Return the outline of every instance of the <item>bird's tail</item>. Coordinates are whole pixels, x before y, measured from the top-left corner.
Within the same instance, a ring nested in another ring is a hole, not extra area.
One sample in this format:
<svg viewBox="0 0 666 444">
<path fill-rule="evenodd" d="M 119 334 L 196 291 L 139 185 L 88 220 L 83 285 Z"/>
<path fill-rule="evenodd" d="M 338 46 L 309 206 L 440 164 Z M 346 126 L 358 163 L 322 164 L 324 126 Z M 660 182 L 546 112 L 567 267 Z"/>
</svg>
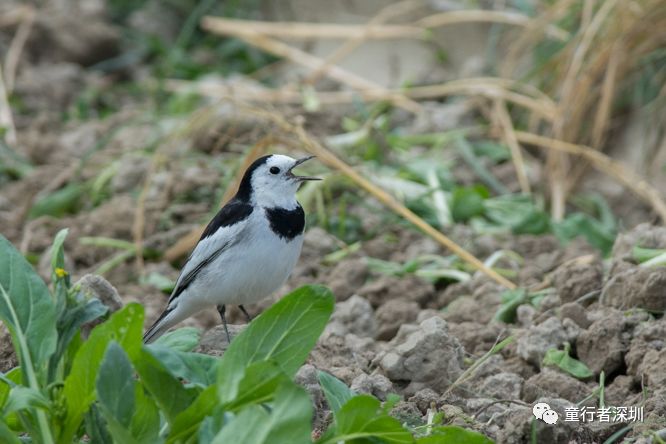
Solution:
<svg viewBox="0 0 666 444">
<path fill-rule="evenodd" d="M 152 325 L 145 333 L 143 337 L 143 342 L 147 344 L 152 342 L 162 336 L 165 332 L 179 321 L 179 319 L 176 319 L 175 312 L 175 307 L 168 307 Z"/>
</svg>

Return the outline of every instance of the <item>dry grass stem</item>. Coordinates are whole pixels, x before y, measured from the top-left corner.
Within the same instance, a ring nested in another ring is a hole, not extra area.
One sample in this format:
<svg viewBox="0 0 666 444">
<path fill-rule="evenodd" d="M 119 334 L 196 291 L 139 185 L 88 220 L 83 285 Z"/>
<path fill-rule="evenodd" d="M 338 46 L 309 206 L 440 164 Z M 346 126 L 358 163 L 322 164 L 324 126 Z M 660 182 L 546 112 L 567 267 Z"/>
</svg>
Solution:
<svg viewBox="0 0 666 444">
<path fill-rule="evenodd" d="M 17 141 L 16 130 L 13 119 L 10 105 L 8 99 L 8 95 L 3 76 L 1 63 L 0 66 L 0 128 L 5 128 L 5 140 L 8 145 L 12 147 L 16 147 Z"/>
<path fill-rule="evenodd" d="M 495 100 L 494 105 L 495 113 L 498 119 L 502 132 L 505 143 L 509 146 L 516 173 L 522 192 L 526 194 L 531 194 L 531 190 L 528 178 L 521 148 L 516 137 L 514 126 L 504 101 L 500 100 Z"/>
<path fill-rule="evenodd" d="M 397 94 L 401 94 L 412 99 L 433 99 L 456 95 L 479 96 L 494 99 L 501 99 L 528 109 L 538 116 L 548 120 L 554 119 L 557 114 L 556 104 L 541 92 L 533 88 L 508 79 L 485 77 L 456 80 L 436 85 L 418 86 L 403 90 L 369 89 L 354 91 L 315 92 L 319 105 L 334 105 L 352 102 L 359 97 L 367 101 L 388 101 Z M 300 92 L 283 89 L 278 90 L 265 88 L 244 88 L 240 86 L 232 85 L 193 82 L 174 79 L 170 79 L 165 82 L 167 90 L 184 93 L 195 93 L 218 99 L 229 99 L 260 103 L 287 104 L 303 104 L 303 97 Z"/>
<path fill-rule="evenodd" d="M 560 152 L 581 156 L 588 161 L 596 169 L 603 173 L 608 175 L 624 185 L 638 197 L 653 208 L 662 220 L 666 223 L 666 204 L 662 198 L 658 190 L 653 187 L 639 175 L 613 159 L 602 153 L 587 146 L 575 144 L 526 132 L 516 131 L 516 136 L 519 142 L 533 145 L 538 147 L 550 149 Z"/>
<path fill-rule="evenodd" d="M 411 24 L 390 25 L 375 23 L 368 25 L 340 24 L 294 22 L 271 22 L 246 20 L 207 16 L 202 18 L 202 27 L 212 32 L 237 35 L 264 35 L 287 39 L 397 39 L 401 38 L 418 39 L 427 39 L 427 30 L 452 25 L 470 23 L 496 23 L 527 27 L 532 23 L 533 19 L 525 15 L 513 12 L 481 10 L 462 10 L 439 13 L 427 16 Z M 569 33 L 564 30 L 549 24 L 543 29 L 548 36 L 558 40 L 566 41 L 569 37 Z"/>
<path fill-rule="evenodd" d="M 17 69 L 21 54 L 26 43 L 35 20 L 36 14 L 35 8 L 31 6 L 22 7 L 22 18 L 19 26 L 9 46 L 5 60 L 4 71 L 4 76 L 6 84 L 6 88 L 8 95 L 13 92 Z"/>
</svg>

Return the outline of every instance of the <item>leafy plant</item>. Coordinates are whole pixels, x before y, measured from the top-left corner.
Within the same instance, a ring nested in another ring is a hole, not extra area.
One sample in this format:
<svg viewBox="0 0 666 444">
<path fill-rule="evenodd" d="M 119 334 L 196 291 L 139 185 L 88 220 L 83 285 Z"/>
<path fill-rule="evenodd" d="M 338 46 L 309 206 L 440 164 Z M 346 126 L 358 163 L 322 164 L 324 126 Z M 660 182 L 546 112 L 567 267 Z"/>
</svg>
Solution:
<svg viewBox="0 0 666 444">
<path fill-rule="evenodd" d="M 143 308 L 137 304 L 129 304 L 95 327 L 85 339 L 82 329 L 84 325 L 107 314 L 107 309 L 96 299 L 87 300 L 79 289 L 72 285 L 64 265 L 63 245 L 67 232 L 62 230 L 56 237 L 52 250 L 52 286 L 51 291 L 21 255 L 4 237 L 0 236 L 0 317 L 9 329 L 20 366 L 0 376 L 0 441 L 4 443 L 34 442 L 47 444 L 77 442 L 148 444 L 157 443 L 212 443 L 235 442 L 270 443 L 312 443 L 311 424 L 313 409 L 307 392 L 291 381 L 318 339 L 333 311 L 334 299 L 329 290 L 320 286 L 305 286 L 287 295 L 257 318 L 232 342 L 223 356 L 219 358 L 192 352 L 198 341 L 198 330 L 185 328 L 169 333 L 150 345 L 142 344 Z M 340 381 L 322 372 L 320 380 L 336 419 L 317 443 L 364 440 L 398 443 L 425 442 L 459 442 L 486 443 L 488 439 L 475 432 L 444 427 L 430 427 L 428 436 L 415 438 L 418 432 L 407 428 L 389 414 L 392 402 L 382 404 L 371 396 L 355 394 Z"/>
<path fill-rule="evenodd" d="M 544 365 L 555 366 L 575 377 L 579 379 L 586 379 L 590 378 L 594 375 L 590 369 L 582 362 L 570 356 L 570 344 L 566 343 L 564 350 L 553 349 L 549 349 L 544 357 L 543 362 Z"/>
</svg>

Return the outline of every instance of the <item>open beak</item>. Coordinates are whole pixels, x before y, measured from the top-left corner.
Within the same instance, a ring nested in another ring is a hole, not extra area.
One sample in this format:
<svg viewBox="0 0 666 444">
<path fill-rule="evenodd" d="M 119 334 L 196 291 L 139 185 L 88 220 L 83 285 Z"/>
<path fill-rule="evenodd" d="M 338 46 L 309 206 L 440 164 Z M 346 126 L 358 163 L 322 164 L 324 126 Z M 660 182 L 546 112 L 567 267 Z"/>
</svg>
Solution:
<svg viewBox="0 0 666 444">
<path fill-rule="evenodd" d="M 292 173 L 292 170 L 299 165 L 315 157 L 316 156 L 306 156 L 308 157 L 301 158 L 297 160 L 296 161 L 293 166 L 289 169 L 288 174 L 290 177 L 295 179 L 300 182 L 300 181 L 315 180 L 321 180 L 321 178 L 308 176 L 297 176 Z"/>
</svg>

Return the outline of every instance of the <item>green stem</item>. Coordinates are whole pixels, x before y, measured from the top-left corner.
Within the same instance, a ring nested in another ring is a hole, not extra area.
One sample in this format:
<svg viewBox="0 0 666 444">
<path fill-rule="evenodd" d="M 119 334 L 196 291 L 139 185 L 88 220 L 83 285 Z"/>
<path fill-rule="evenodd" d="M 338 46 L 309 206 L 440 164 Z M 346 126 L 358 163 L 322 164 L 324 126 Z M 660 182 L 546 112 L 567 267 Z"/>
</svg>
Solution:
<svg viewBox="0 0 666 444">
<path fill-rule="evenodd" d="M 20 352 L 23 362 L 21 366 L 28 379 L 29 387 L 37 391 L 41 391 L 34 369 L 28 346 L 26 341 L 25 336 L 20 328 L 20 322 L 11 302 L 9 296 L 2 285 L 0 285 L 0 290 L 7 306 L 10 312 L 15 329 L 16 335 L 16 339 L 19 344 Z M 44 411 L 40 409 L 35 409 L 35 412 L 43 444 L 53 444 L 54 442 L 48 420 Z"/>
</svg>

